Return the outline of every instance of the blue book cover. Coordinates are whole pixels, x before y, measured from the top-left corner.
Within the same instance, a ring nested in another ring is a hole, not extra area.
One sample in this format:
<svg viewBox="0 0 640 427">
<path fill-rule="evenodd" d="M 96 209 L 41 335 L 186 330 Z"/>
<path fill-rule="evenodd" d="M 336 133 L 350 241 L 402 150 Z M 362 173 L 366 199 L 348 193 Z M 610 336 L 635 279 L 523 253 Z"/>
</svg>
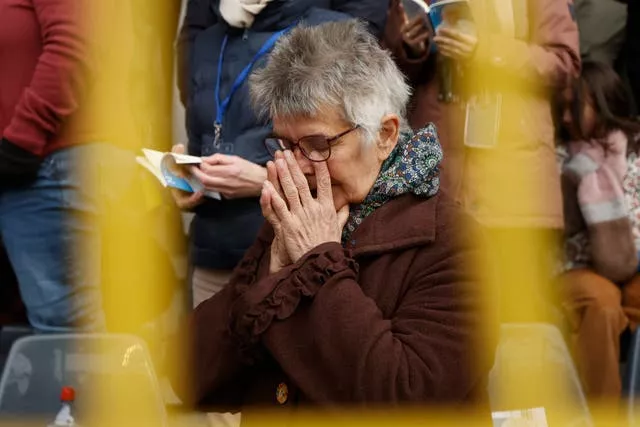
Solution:
<svg viewBox="0 0 640 427">
<path fill-rule="evenodd" d="M 468 34 L 476 34 L 475 24 L 469 4 L 467 0 L 440 0 L 431 4 L 429 14 L 430 19 L 433 30 L 436 32 L 441 28 L 452 28 Z"/>
</svg>

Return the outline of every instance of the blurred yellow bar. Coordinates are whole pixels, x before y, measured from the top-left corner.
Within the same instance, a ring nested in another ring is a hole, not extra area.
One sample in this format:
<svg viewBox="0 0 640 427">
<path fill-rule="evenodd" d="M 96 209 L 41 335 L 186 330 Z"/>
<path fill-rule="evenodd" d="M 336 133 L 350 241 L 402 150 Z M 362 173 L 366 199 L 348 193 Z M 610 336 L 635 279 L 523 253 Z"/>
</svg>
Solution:
<svg viewBox="0 0 640 427">
<path fill-rule="evenodd" d="M 176 1 L 126 0 L 91 0 L 84 2 L 90 49 L 91 97 L 86 101 L 90 114 L 86 118 L 95 133 L 95 140 L 103 143 L 96 160 L 97 166 L 93 173 L 93 191 L 101 198 L 100 227 L 102 239 L 100 246 L 86 250 L 99 251 L 102 259 L 101 272 L 105 311 L 109 332 L 130 333 L 143 336 L 149 342 L 153 357 L 160 362 L 159 342 L 161 330 L 153 325 L 162 313 L 167 310 L 180 284 L 173 263 L 176 255 L 184 255 L 185 248 L 180 217 L 166 190 L 154 181 L 134 160 L 143 147 L 166 151 L 171 147 L 172 123 L 173 43 L 177 27 L 180 4 Z M 159 425 L 158 407 L 149 393 L 137 381 L 129 379 L 126 383 L 116 375 L 100 377 L 100 384 L 95 384 L 91 414 L 86 426 Z"/>
</svg>

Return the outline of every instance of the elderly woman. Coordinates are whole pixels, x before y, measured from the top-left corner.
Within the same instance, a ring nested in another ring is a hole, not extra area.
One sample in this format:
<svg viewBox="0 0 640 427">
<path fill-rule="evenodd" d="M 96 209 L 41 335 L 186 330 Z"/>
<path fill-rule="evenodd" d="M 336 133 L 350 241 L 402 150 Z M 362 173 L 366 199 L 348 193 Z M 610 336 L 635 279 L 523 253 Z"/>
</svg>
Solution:
<svg viewBox="0 0 640 427">
<path fill-rule="evenodd" d="M 463 218 L 446 198 L 438 193 L 438 165 L 442 156 L 433 125 L 414 134 L 407 130 L 404 115 L 409 90 L 391 57 L 356 20 L 297 28 L 278 42 L 265 68 L 255 72 L 250 81 L 253 99 L 259 111 L 273 119 L 274 136 L 265 142 L 275 153 L 275 162 L 270 162 L 260 202 L 268 224 L 236 270 L 228 287 L 196 308 L 193 321 L 195 402 L 202 408 L 236 408 L 240 405 L 268 405 L 289 407 L 301 404 L 332 405 L 467 402 L 482 394 L 486 370 L 473 365 L 478 355 L 472 342 L 481 321 L 477 283 L 464 271 L 473 249 L 457 240 Z"/>
</svg>

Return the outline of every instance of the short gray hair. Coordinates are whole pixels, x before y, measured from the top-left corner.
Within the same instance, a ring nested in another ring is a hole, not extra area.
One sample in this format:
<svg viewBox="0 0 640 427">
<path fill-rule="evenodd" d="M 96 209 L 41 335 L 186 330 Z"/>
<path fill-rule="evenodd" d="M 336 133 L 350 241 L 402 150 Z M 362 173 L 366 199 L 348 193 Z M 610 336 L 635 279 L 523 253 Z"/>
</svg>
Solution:
<svg viewBox="0 0 640 427">
<path fill-rule="evenodd" d="M 410 88 L 388 52 L 382 49 L 374 36 L 370 34 L 364 24 L 355 20 L 328 23 L 313 27 L 299 26 L 281 39 L 274 48 L 265 67 L 254 72 L 250 78 L 252 101 L 257 114 L 262 118 L 287 117 L 297 116 L 312 117 L 324 107 L 341 108 L 344 119 L 354 125 L 358 125 L 365 131 L 367 143 L 374 141 L 379 130 L 382 117 L 386 114 L 395 114 L 400 117 L 402 130 L 407 130 L 406 117 L 406 107 L 410 94 Z"/>
</svg>

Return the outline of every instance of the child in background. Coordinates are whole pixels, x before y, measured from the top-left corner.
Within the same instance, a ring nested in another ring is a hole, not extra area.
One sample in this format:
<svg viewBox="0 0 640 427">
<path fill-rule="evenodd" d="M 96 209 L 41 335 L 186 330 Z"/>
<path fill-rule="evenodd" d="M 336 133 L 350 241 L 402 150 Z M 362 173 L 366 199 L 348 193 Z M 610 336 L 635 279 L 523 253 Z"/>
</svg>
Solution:
<svg viewBox="0 0 640 427">
<path fill-rule="evenodd" d="M 619 372 L 619 342 L 621 333 L 629 326 L 635 328 L 640 318 L 640 276 L 638 272 L 638 253 L 640 249 L 640 164 L 637 142 L 640 131 L 640 124 L 631 119 L 631 107 L 627 92 L 617 74 L 609 66 L 599 63 L 584 63 L 580 79 L 563 93 L 563 113 L 562 120 L 566 141 L 558 149 L 563 159 L 562 178 L 565 219 L 564 265 L 562 279 L 563 305 L 572 328 L 574 350 L 579 372 L 589 396 L 617 398 L 622 393 Z"/>
</svg>

